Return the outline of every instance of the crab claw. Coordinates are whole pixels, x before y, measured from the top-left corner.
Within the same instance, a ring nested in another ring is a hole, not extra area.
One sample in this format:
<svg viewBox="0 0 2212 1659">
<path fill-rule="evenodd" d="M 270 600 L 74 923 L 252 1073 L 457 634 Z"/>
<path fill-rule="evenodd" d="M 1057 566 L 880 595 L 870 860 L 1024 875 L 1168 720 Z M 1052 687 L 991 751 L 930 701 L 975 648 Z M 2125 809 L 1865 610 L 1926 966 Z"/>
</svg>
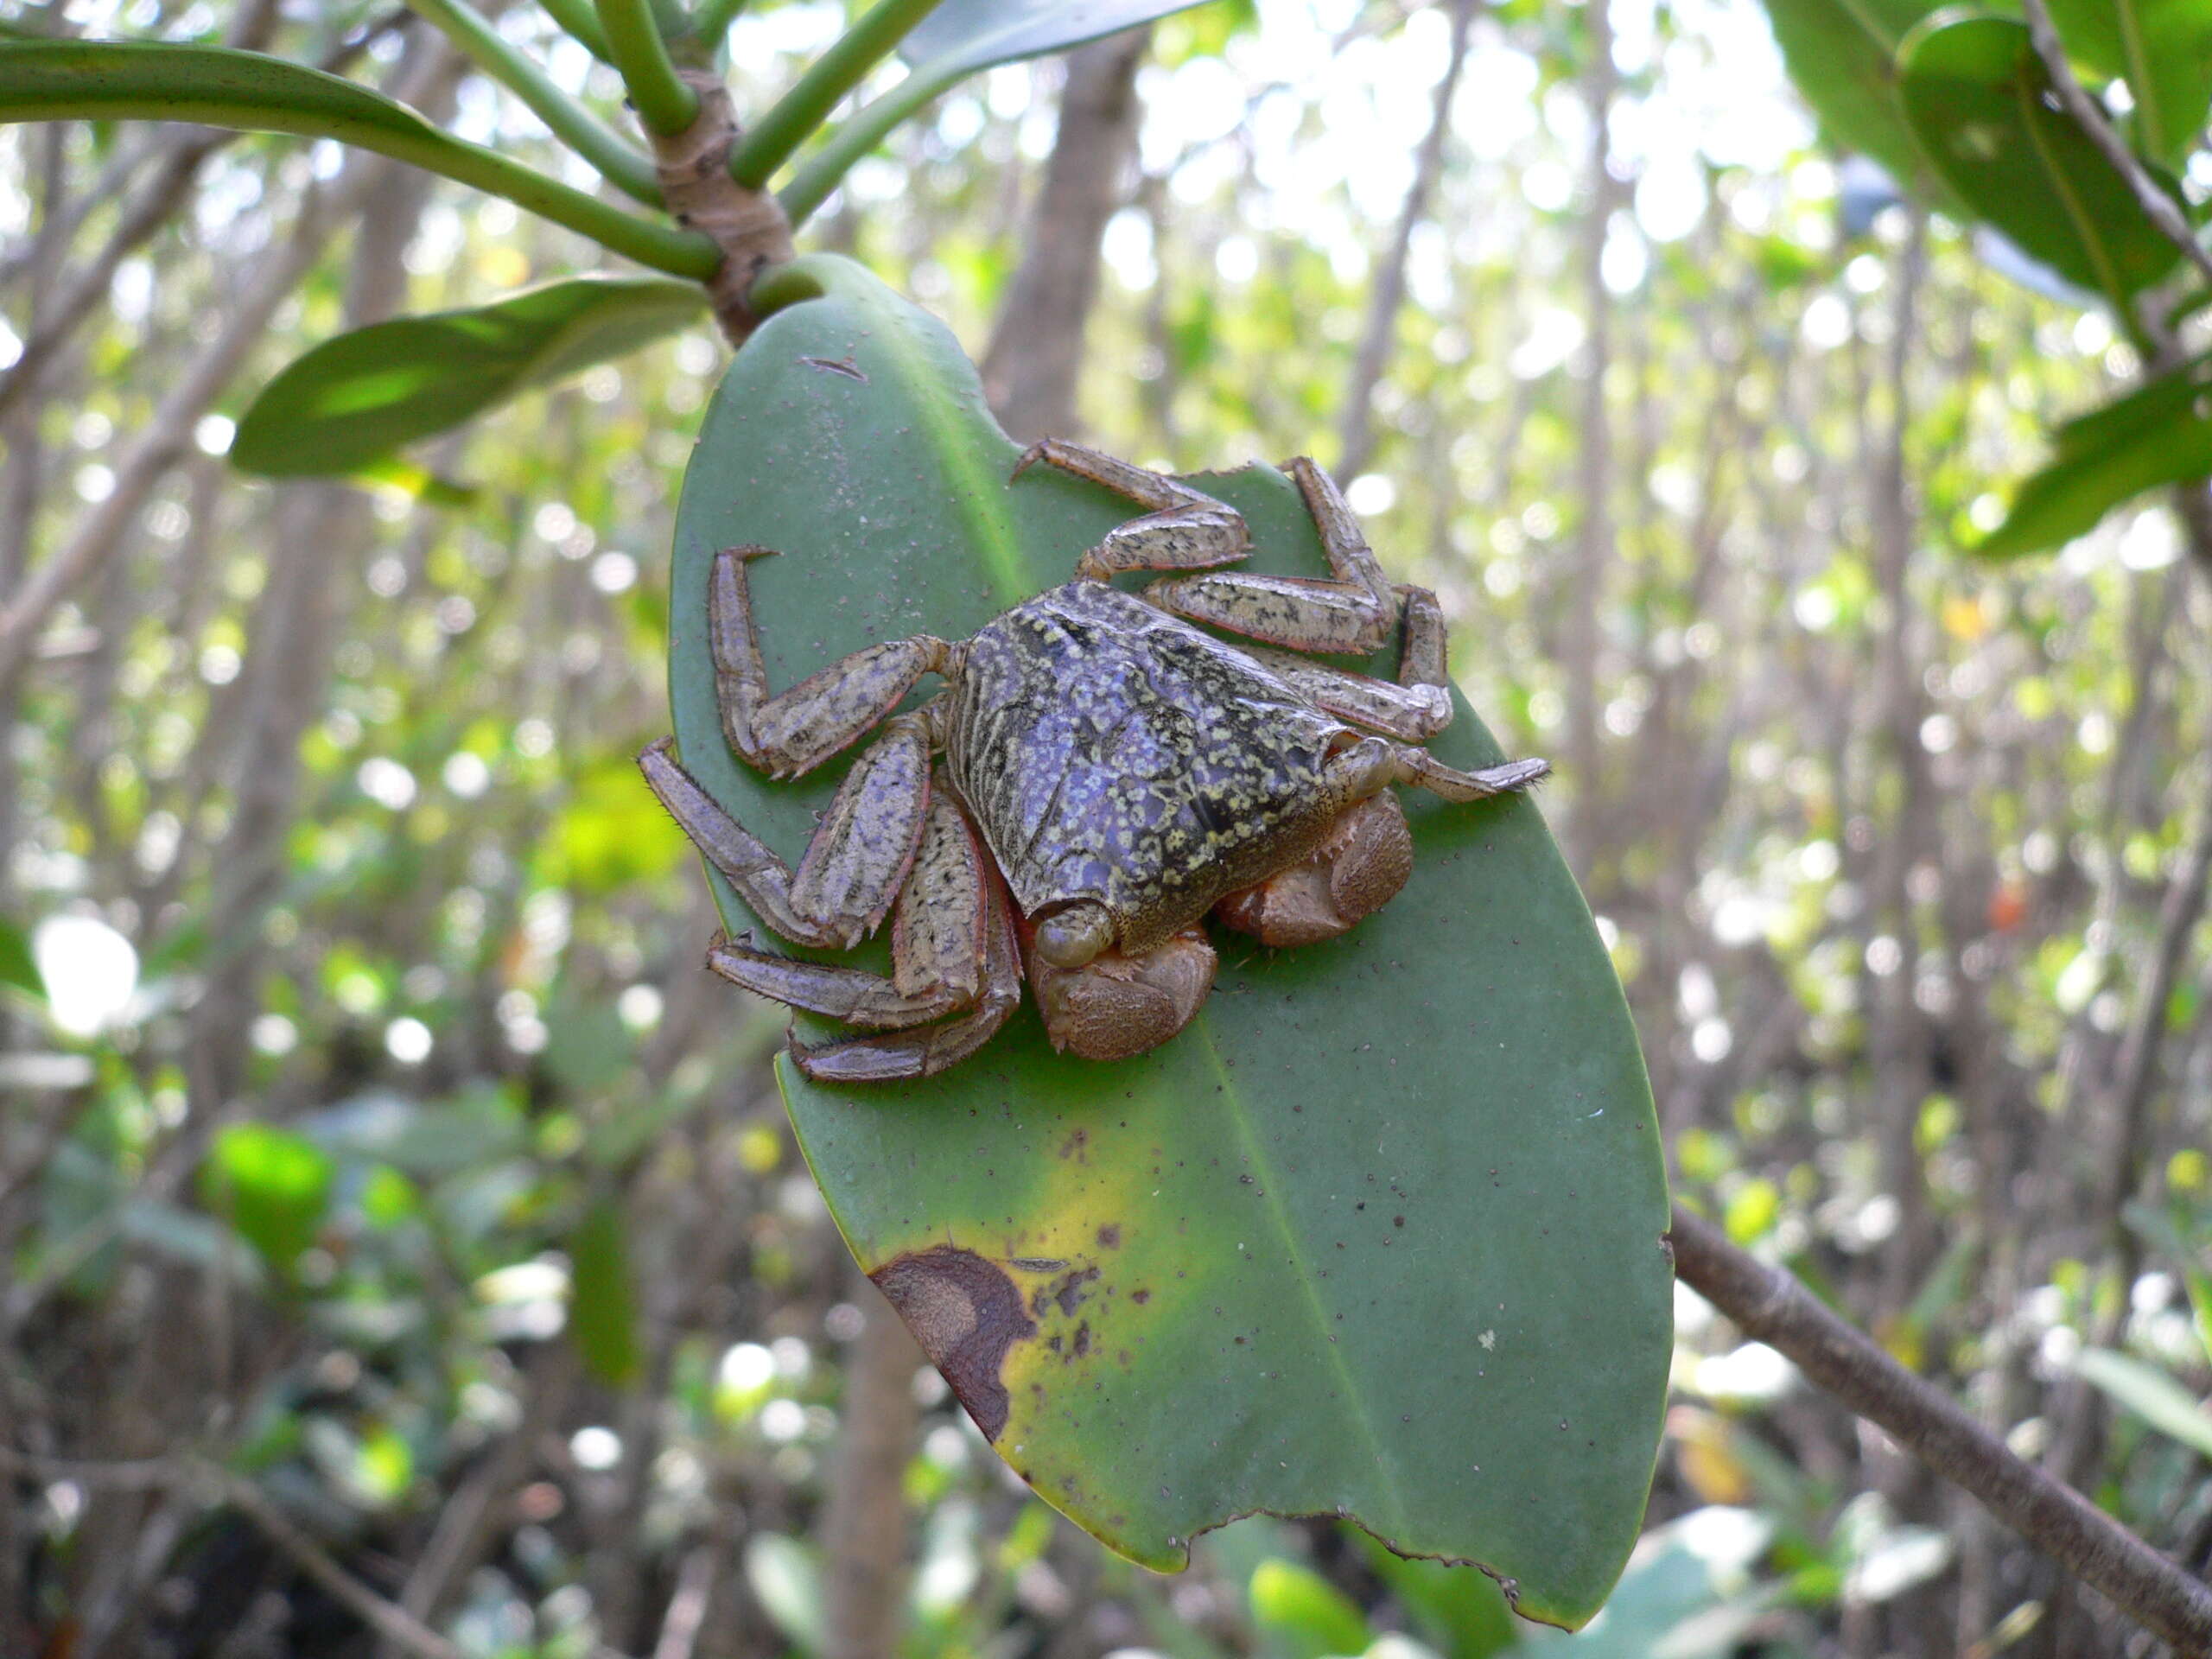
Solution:
<svg viewBox="0 0 2212 1659">
<path fill-rule="evenodd" d="M 1387 790 L 1346 810 L 1309 858 L 1265 880 L 1226 896 L 1213 913 L 1225 925 L 1255 937 L 1271 947 L 1297 947 L 1339 935 L 1399 893 L 1413 868 L 1413 845 L 1404 814 L 1394 794 Z"/>
<path fill-rule="evenodd" d="M 1116 1061 L 1148 1051 L 1176 1035 L 1193 1017 L 1212 987 L 1217 956 L 1200 930 L 1193 926 L 1142 956 L 1128 957 L 1110 950 L 1077 969 L 1054 967 L 1033 948 L 1027 952 L 1030 978 L 1049 1038 L 1057 1049 L 1093 1060 Z"/>
</svg>

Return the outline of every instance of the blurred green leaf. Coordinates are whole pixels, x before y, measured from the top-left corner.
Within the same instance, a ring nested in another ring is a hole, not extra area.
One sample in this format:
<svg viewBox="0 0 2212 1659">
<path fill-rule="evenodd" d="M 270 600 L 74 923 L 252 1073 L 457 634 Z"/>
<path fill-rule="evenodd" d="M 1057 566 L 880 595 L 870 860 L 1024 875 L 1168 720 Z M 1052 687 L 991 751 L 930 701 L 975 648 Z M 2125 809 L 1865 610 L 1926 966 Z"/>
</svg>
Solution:
<svg viewBox="0 0 2212 1659">
<path fill-rule="evenodd" d="M 2212 354 L 2200 357 L 2095 410 L 2075 418 L 2056 429 L 2053 460 L 2019 485 L 2003 523 L 1971 550 L 1980 556 L 2000 560 L 2054 549 L 2093 529 L 2108 511 L 2148 489 L 2212 475 Z"/>
<path fill-rule="evenodd" d="M 571 887 L 593 895 L 609 893 L 668 875 L 683 863 L 690 848 L 682 833 L 650 793 L 638 789 L 636 765 L 625 756 L 607 758 L 576 770 L 568 799 L 548 828 L 534 860 L 534 877 L 545 885 Z"/>
<path fill-rule="evenodd" d="M 643 1371 L 642 1355 L 636 1331 L 636 1308 L 620 1209 L 612 1199 L 595 1201 L 569 1241 L 572 1282 L 569 1330 L 589 1372 L 609 1387 L 625 1387 L 637 1380 Z"/>
<path fill-rule="evenodd" d="M 35 962 L 28 932 L 5 918 L 0 917 L 0 988 L 21 993 L 41 1003 L 47 997 L 44 984 Z"/>
<path fill-rule="evenodd" d="M 2082 1377 L 2162 1433 L 2212 1459 L 2212 1414 L 2199 1399 L 2164 1371 L 2112 1350 L 2092 1348 L 2083 1351 L 2074 1362 L 2074 1368 Z"/>
<path fill-rule="evenodd" d="M 959 1251 L 1022 1313 L 987 1370 L 953 1360 L 941 1330 L 927 1333 L 1002 1454 L 1050 1501 L 1141 1562 L 1178 1567 L 1195 1532 L 1253 1509 L 1346 1514 L 1410 1552 L 1480 1560 L 1515 1580 L 1529 1615 L 1578 1624 L 1597 1608 L 1632 1543 L 1650 1476 L 1668 1369 L 1671 1282 L 1659 1241 L 1668 1219 L 1650 1099 L 1618 978 L 1533 802 L 1464 807 L 1408 797 L 1418 861 L 1407 893 L 1340 941 L 1281 954 L 1226 950 L 1212 999 L 1180 1039 L 1137 1059 L 1101 1066 L 1057 1056 L 1027 1012 L 963 1068 L 915 1084 L 839 1090 L 783 1077 L 802 1146 L 850 1245 L 918 1312 L 928 1287 L 899 1277 L 937 1251 Z M 740 766 L 721 736 L 703 602 L 713 551 L 745 542 L 782 550 L 752 569 L 770 679 L 786 686 L 848 650 L 921 630 L 963 639 L 1007 605 L 1067 580 L 1072 555 L 1130 516 L 1129 506 L 1082 480 L 1038 473 L 1008 482 L 1019 449 L 987 417 L 975 372 L 945 329 L 849 262 L 815 255 L 776 272 L 755 296 L 772 315 L 739 354 L 707 415 L 678 512 L 671 694 L 682 753 L 705 787 L 787 857 L 804 844 L 838 771 L 778 784 Z M 1315 531 L 1287 479 L 1258 466 L 1203 480 L 1251 523 L 1257 568 L 1287 575 L 1325 569 Z M 1454 766 L 1487 764 L 1497 748 L 1465 707 L 1433 748 Z M 733 931 L 751 918 L 718 887 Z"/>
<path fill-rule="evenodd" d="M 1476 1568 L 1400 1556 L 1363 1533 L 1356 1535 L 1366 1562 L 1411 1615 L 1419 1633 L 1448 1659 L 1487 1659 L 1514 1646 L 1520 1634 L 1503 1592 L 1495 1580 Z"/>
<path fill-rule="evenodd" d="M 327 1152 L 300 1135 L 266 1123 L 249 1122 L 227 1126 L 217 1134 L 202 1173 L 203 1200 L 256 1248 L 280 1275 L 290 1279 L 300 1255 L 312 1244 L 328 1205 L 335 1165 Z"/>
<path fill-rule="evenodd" d="M 2068 113 L 2054 106 L 2049 78 L 2024 24 L 2009 17 L 1953 9 L 1927 19 L 1900 47 L 1901 93 L 1905 115 L 1929 162 L 1974 213 L 2069 282 L 2106 296 L 2116 305 L 2172 270 L 2183 254 L 2148 219 L 2127 184 Z M 2158 177 L 2159 187 L 2172 192 L 2171 179 Z"/>
<path fill-rule="evenodd" d="M 1724 1215 L 1724 1225 L 1730 1238 L 1739 1244 L 1748 1244 L 1764 1236 L 1778 1221 L 1781 1212 L 1781 1192 L 1772 1181 L 1759 1176 L 1742 1184 L 1729 1199 Z"/>
<path fill-rule="evenodd" d="M 806 1656 L 822 1653 L 826 1639 L 826 1621 L 823 1605 L 820 1561 L 804 1542 L 784 1535 L 767 1533 L 753 1537 L 745 1548 L 744 1568 L 748 1586 L 775 1626 Z"/>
<path fill-rule="evenodd" d="M 1067 48 L 1193 7 L 1198 0 L 944 0 L 902 41 L 900 55 L 930 78 L 969 73 Z"/>
<path fill-rule="evenodd" d="M 2106 77 L 2125 79 L 2134 103 L 2128 122 L 2141 152 L 2167 164 L 2179 165 L 2200 139 L 2212 101 L 2212 0 L 2050 0 L 2050 10 L 2069 56 Z"/>
<path fill-rule="evenodd" d="M 1366 1621 L 1357 1605 L 1320 1574 L 1301 1564 L 1277 1557 L 1262 1562 L 1249 1578 L 1249 1594 L 1251 1612 L 1275 1659 L 1325 1659 L 1326 1656 L 1352 1656 L 1364 1653 L 1370 1640 Z"/>
<path fill-rule="evenodd" d="M 384 465 L 404 446 L 454 428 L 486 410 L 651 343 L 702 319 L 707 308 L 702 289 L 693 283 L 655 278 L 618 279 L 587 277 L 556 282 L 484 307 L 389 321 L 353 331 L 318 345 L 283 369 L 258 396 L 238 424 L 229 457 L 243 471 L 269 476 L 346 474 Z"/>
<path fill-rule="evenodd" d="M 1790 77 L 1834 145 L 1873 157 L 1902 186 L 1931 182 L 1900 105 L 1897 86 L 1897 48 L 1911 29 L 1936 9 L 1936 0 L 1765 0 L 1767 14 Z"/>
</svg>

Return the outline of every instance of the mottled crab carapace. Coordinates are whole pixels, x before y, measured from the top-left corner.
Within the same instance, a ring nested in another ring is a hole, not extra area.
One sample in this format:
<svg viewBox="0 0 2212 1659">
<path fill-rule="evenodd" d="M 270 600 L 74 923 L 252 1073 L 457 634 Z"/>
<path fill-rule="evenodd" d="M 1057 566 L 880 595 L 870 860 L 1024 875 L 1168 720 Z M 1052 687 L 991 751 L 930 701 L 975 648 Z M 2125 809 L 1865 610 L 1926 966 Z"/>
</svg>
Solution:
<svg viewBox="0 0 2212 1659">
<path fill-rule="evenodd" d="M 1093 1060 L 1127 1058 L 1170 1039 L 1190 1021 L 1211 989 L 1217 959 L 1200 925 L 1207 914 L 1272 946 L 1295 946 L 1340 934 L 1400 891 L 1411 870 L 1413 843 L 1390 785 L 1414 784 L 1458 802 L 1524 788 L 1548 770 L 1539 759 L 1465 772 L 1436 762 L 1421 746 L 1451 719 L 1442 617 L 1432 593 L 1389 582 L 1332 481 L 1308 460 L 1287 464 L 1319 531 L 1332 575 L 1303 580 L 1224 570 L 1249 549 L 1242 517 L 1188 485 L 1067 442 L 1046 439 L 1023 456 L 1089 478 L 1147 508 L 1079 557 L 1072 581 L 1005 611 L 963 643 L 923 636 L 862 648 L 777 696 L 767 688 L 746 578 L 759 546 L 724 550 L 711 569 L 710 632 L 724 734 L 741 760 L 777 779 L 804 773 L 880 728 L 834 796 L 795 871 L 715 803 L 659 741 L 640 757 L 653 791 L 765 926 L 802 946 L 848 950 L 893 917 L 891 975 L 785 957 L 744 934 L 714 944 L 709 965 L 739 986 L 873 1033 L 811 1047 L 792 1045 L 800 1070 L 820 1080 L 864 1081 L 931 1076 L 976 1052 L 1017 1008 L 1026 976 L 1055 1046 Z M 1302 659 L 1293 651 L 1370 653 L 1402 634 L 1395 683 Z M 1118 572 L 1177 571 L 1133 594 L 1110 585 Z M 925 673 L 945 685 L 920 706 L 896 713 Z M 1198 623 L 1263 643 L 1230 643 Z"/>
</svg>

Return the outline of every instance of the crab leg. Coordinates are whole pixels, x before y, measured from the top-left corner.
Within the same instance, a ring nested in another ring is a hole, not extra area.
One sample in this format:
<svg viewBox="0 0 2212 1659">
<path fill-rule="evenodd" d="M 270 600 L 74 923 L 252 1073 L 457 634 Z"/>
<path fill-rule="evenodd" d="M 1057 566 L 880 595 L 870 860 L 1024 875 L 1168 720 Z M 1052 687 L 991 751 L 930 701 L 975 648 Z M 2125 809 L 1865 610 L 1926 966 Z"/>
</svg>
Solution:
<svg viewBox="0 0 2212 1659">
<path fill-rule="evenodd" d="M 709 626 L 719 706 L 727 738 L 733 750 L 751 766 L 780 779 L 807 772 L 849 746 L 895 709 L 925 671 L 945 672 L 954 654 L 947 642 L 927 635 L 867 646 L 817 671 L 782 695 L 770 696 L 752 611 L 746 568 L 752 559 L 772 556 L 775 550 L 754 545 L 725 549 L 715 557 L 709 587 Z"/>
<path fill-rule="evenodd" d="M 1317 706 L 1337 715 L 1409 742 L 1423 742 L 1449 724 L 1453 711 L 1446 680 L 1445 629 L 1436 597 L 1427 589 L 1402 585 L 1394 590 L 1403 607 L 1403 635 L 1398 680 L 1394 683 L 1266 647 L 1249 647 L 1248 652 L 1291 683 Z"/>
<path fill-rule="evenodd" d="M 1414 784 L 1447 800 L 1465 803 L 1522 790 L 1549 773 L 1549 761 L 1539 758 L 1512 760 L 1470 772 L 1455 769 L 1434 760 L 1421 747 L 1370 736 L 1351 743 L 1326 760 L 1323 786 L 1348 804 L 1367 799 L 1390 784 Z"/>
<path fill-rule="evenodd" d="M 1178 480 L 1095 450 L 1049 437 L 1032 446 L 1015 466 L 1014 478 L 1038 461 L 1092 480 L 1154 511 L 1116 527 L 1077 562 L 1077 577 L 1103 582 L 1117 572 L 1133 569 L 1201 569 L 1237 561 L 1249 552 L 1249 535 L 1242 517 L 1225 505 Z"/>
<path fill-rule="evenodd" d="M 895 718 L 845 777 L 809 842 L 796 875 L 775 852 L 736 823 L 671 756 L 671 740 L 662 739 L 639 756 L 646 781 L 683 830 L 764 923 L 785 938 L 810 946 L 846 949 L 875 929 L 896 896 L 917 852 L 928 797 L 929 720 L 918 711 Z"/>
<path fill-rule="evenodd" d="M 998 1031 L 1020 1005 L 1022 976 L 1011 905 L 995 872 L 986 874 L 986 916 L 982 978 L 975 1010 L 963 1017 L 919 1029 L 810 1047 L 792 1043 L 790 1051 L 801 1072 L 816 1081 L 874 1082 L 925 1077 L 948 1069 L 979 1049 Z"/>
<path fill-rule="evenodd" d="M 1285 463 L 1317 525 L 1333 577 L 1326 580 L 1227 573 L 1172 578 L 1153 583 L 1144 591 L 1146 599 L 1182 617 L 1231 630 L 1275 645 L 1298 650 L 1368 654 L 1380 648 L 1400 614 L 1400 601 L 1333 481 L 1310 458 L 1296 457 Z"/>
<path fill-rule="evenodd" d="M 709 953 L 709 966 L 734 984 L 785 1004 L 874 1029 L 896 1030 L 939 1019 L 974 1006 L 985 969 L 987 916 L 984 856 L 980 842 L 960 810 L 942 792 L 931 791 L 919 851 L 896 905 L 893 936 L 893 974 L 891 977 L 850 968 L 804 962 L 760 949 L 747 935 L 717 941 Z"/>
</svg>

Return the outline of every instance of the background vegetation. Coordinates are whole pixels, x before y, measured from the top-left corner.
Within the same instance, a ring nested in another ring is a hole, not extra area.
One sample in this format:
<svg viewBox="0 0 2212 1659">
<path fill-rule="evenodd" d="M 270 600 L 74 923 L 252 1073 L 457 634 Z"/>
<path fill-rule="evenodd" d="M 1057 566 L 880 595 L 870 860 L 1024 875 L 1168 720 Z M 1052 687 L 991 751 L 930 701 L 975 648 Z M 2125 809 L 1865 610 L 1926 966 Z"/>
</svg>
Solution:
<svg viewBox="0 0 2212 1659">
<path fill-rule="evenodd" d="M 191 129 L 66 124 L 0 136 L 0 604 L 59 560 L 82 573 L 3 687 L 0 1090 L 0 1652 L 102 1654 L 842 1655 L 874 1605 L 915 1655 L 1489 1653 L 1521 1641 L 1478 1577 L 1402 1566 L 1328 1527 L 1251 1522 L 1214 1536 L 1182 1580 L 1124 1567 L 1012 1485 L 845 1259 L 785 1127 L 764 1064 L 782 1020 L 699 970 L 710 914 L 695 863 L 629 760 L 662 731 L 668 521 L 696 420 L 726 352 L 704 327 L 515 407 L 369 486 L 243 483 L 223 456 L 253 390 L 340 325 L 471 303 L 601 261 L 592 245 L 365 156 Z M 1461 682 L 1508 747 L 1559 762 L 1548 798 L 1635 1004 L 1681 1192 L 1806 1280 L 2012 1440 L 2201 1572 L 2212 1551 L 2212 983 L 2202 910 L 2212 839 L 2212 569 L 2151 500 L 2035 563 L 1971 562 L 2052 420 L 2135 382 L 2142 342 L 1995 268 L 1986 244 L 1820 149 L 1753 6 L 1327 3 L 1202 10 L 1057 62 L 994 70 L 854 172 L 816 230 L 951 321 L 1016 434 L 1065 430 L 1186 469 L 1307 451 L 1340 473 L 1388 564 L 1444 596 Z M 1644 1553 L 1584 1649 L 1632 1655 L 2121 1652 L 2126 1626 L 1686 1294 L 1672 1408 Z M 231 40 L 351 67 L 503 152 L 572 171 L 537 127 L 404 14 L 134 2 L 26 13 L 36 32 Z M 729 51 L 740 96 L 779 87 L 843 25 L 838 6 L 791 0 L 741 17 Z M 619 86 L 532 8 L 499 25 L 619 125 Z"/>
</svg>

